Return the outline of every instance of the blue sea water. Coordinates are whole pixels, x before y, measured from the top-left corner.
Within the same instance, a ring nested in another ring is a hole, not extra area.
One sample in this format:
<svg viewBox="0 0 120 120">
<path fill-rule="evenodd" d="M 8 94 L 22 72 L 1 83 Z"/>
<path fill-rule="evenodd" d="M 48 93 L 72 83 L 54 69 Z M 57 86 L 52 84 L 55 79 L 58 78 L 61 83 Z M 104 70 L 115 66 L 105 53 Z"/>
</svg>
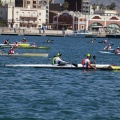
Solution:
<svg viewBox="0 0 120 120">
<path fill-rule="evenodd" d="M 38 63 L 42 63 L 47 64 L 52 62 L 47 58 L 37 57 L 4 57 L 0 56 L 1 65 L 0 70 L 0 120 L 120 120 L 120 71 L 110 71 L 94 70 L 90 71 L 82 70 L 56 69 L 34 68 L 20 68 L 4 67 L 3 64 L 10 63 L 32 63 L 30 64 Z M 30 43 L 34 42 L 38 45 L 45 46 L 50 46 L 51 50 L 35 50 L 19 49 L 15 49 L 15 52 L 20 53 L 29 52 L 36 53 L 42 52 L 49 53 L 49 58 L 53 57 L 55 55 L 59 52 L 62 53 L 63 59 L 72 63 L 81 63 L 82 59 L 89 53 L 96 56 L 96 62 L 102 64 L 113 64 L 120 65 L 120 55 L 113 55 L 101 54 L 97 52 L 102 49 L 110 42 L 114 43 L 113 48 L 120 46 L 119 39 L 96 38 L 94 43 L 90 43 L 91 38 L 78 38 L 56 37 L 49 37 L 29 36 L 25 36 Z M 23 36 L 5 36 L 1 35 L 0 38 L 0 43 L 3 43 L 3 39 L 9 38 L 10 42 L 20 41 L 25 37 Z M 54 40 L 53 44 L 42 43 L 48 39 L 48 38 Z M 107 39 L 108 43 L 98 43 L 100 41 L 104 40 Z M 5 48 L 3 52 L 8 52 L 9 49 Z"/>
</svg>

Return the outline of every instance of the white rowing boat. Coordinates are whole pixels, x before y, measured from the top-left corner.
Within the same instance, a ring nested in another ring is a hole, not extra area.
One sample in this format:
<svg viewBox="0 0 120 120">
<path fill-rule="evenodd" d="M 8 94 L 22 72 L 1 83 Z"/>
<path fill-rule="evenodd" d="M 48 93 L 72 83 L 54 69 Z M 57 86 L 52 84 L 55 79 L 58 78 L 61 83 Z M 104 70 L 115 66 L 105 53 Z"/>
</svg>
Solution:
<svg viewBox="0 0 120 120">
<path fill-rule="evenodd" d="M 90 68 L 83 68 L 83 65 L 81 64 L 69 64 L 61 65 L 57 66 L 59 65 L 45 64 L 5 64 L 6 67 L 28 67 L 43 68 L 50 68 L 65 69 L 92 69 Z M 97 69 L 110 70 L 120 70 L 120 66 L 113 66 L 109 64 L 95 64 L 95 65 Z"/>
<path fill-rule="evenodd" d="M 109 54 L 120 55 L 120 53 L 116 53 L 111 51 L 97 51 L 100 53 L 105 54 Z"/>
<path fill-rule="evenodd" d="M 91 69 L 93 68 L 84 68 L 82 64 L 68 64 L 60 66 L 56 65 L 48 64 L 6 64 L 3 66 L 10 67 L 28 67 L 43 68 L 49 68 L 64 69 L 88 69 L 86 70 Z M 114 66 L 110 64 L 95 64 L 96 68 L 100 70 L 120 70 L 120 66 Z"/>
<path fill-rule="evenodd" d="M 26 53 L 20 54 L 16 53 L 14 54 L 2 53 L 4 54 L 0 53 L 0 56 L 18 56 L 31 57 L 48 57 L 48 53 Z"/>
</svg>

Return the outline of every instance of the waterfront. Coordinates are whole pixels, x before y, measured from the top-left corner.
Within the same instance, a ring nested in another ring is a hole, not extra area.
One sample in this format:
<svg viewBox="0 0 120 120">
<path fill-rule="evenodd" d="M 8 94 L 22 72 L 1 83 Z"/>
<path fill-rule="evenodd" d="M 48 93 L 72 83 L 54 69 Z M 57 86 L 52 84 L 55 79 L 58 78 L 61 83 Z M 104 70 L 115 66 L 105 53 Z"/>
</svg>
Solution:
<svg viewBox="0 0 120 120">
<path fill-rule="evenodd" d="M 50 69 L 28 68 L 10 68 L 1 66 L 0 69 L 1 73 L 0 82 L 0 119 L 11 120 L 21 119 L 26 120 L 119 120 L 120 118 L 120 80 L 120 76 L 119 71 L 106 71 L 94 70 L 90 71 L 80 70 L 72 70 Z M 86 57 L 87 52 L 93 54 L 91 55 L 96 55 L 96 59 L 97 63 L 113 64 L 120 65 L 120 55 L 107 55 L 99 54 L 98 51 L 105 47 L 107 44 L 97 42 L 105 39 L 101 38 L 97 38 L 94 43 L 90 43 L 91 38 L 79 38 L 57 37 L 53 37 L 25 36 L 28 41 L 32 43 L 34 42 L 39 45 L 51 46 L 51 50 L 28 50 L 16 49 L 16 52 L 20 53 L 25 52 L 48 52 L 50 58 L 57 54 L 58 52 L 62 53 L 63 59 L 72 63 L 81 63 L 81 60 Z M 51 61 L 46 58 L 41 58 L 9 57 L 0 57 L 1 65 L 8 63 L 51 63 Z M 10 42 L 17 41 L 21 41 L 24 36 L 0 36 L 0 42 L 2 43 L 4 39 L 9 38 Z M 114 43 L 113 48 L 120 46 L 119 39 L 110 39 L 107 41 Z M 44 44 L 43 42 L 48 39 L 48 38 L 54 40 L 54 44 Z M 6 52 L 8 49 L 3 50 Z"/>
</svg>

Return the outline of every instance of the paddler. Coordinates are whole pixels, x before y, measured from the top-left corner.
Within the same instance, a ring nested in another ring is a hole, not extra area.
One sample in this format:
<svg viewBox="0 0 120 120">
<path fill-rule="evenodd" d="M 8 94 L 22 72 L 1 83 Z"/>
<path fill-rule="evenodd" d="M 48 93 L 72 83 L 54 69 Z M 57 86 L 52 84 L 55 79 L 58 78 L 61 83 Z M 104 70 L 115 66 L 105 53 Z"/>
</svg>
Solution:
<svg viewBox="0 0 120 120">
<path fill-rule="evenodd" d="M 22 42 L 27 42 L 26 38 L 23 38 Z"/>
<path fill-rule="evenodd" d="M 9 44 L 9 42 L 6 38 L 6 40 L 4 40 L 4 44 Z"/>
<path fill-rule="evenodd" d="M 59 53 L 58 52 L 56 59 L 55 60 L 55 64 L 60 65 L 64 65 L 68 62 L 63 61 L 61 56 L 63 55 Z"/>
<path fill-rule="evenodd" d="M 15 52 L 14 51 L 14 47 L 12 46 L 9 51 L 8 54 L 14 54 Z"/>
<path fill-rule="evenodd" d="M 120 53 L 120 48 L 118 46 L 116 50 L 115 49 L 115 54 L 116 54 Z"/>
<path fill-rule="evenodd" d="M 112 49 L 111 48 L 111 45 L 109 44 L 103 49 L 108 50 Z"/>
<path fill-rule="evenodd" d="M 34 43 L 33 42 L 32 47 L 36 47 L 36 44 Z"/>
<path fill-rule="evenodd" d="M 82 64 L 84 68 L 91 68 L 95 69 L 97 68 L 93 65 L 91 64 L 94 63 L 90 61 L 91 55 L 92 54 L 87 54 L 87 58 L 86 58 L 82 60 Z"/>
<path fill-rule="evenodd" d="M 14 45 L 14 47 L 20 47 L 20 44 L 19 46 L 18 41 L 16 41 Z"/>
</svg>

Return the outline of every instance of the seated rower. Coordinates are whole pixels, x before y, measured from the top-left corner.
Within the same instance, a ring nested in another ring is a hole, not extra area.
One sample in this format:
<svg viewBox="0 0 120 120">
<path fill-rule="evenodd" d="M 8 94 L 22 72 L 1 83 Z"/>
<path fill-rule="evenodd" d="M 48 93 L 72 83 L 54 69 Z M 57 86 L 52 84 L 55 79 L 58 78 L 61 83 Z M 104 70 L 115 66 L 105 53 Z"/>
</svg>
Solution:
<svg viewBox="0 0 120 120">
<path fill-rule="evenodd" d="M 91 64 L 94 63 L 90 61 L 91 55 L 89 54 L 87 54 L 87 58 L 86 58 L 82 60 L 82 64 L 84 68 L 91 68 L 95 69 L 97 68 L 93 65 Z"/>
<path fill-rule="evenodd" d="M 8 40 L 4 40 L 4 44 L 9 44 L 9 41 Z"/>
<path fill-rule="evenodd" d="M 58 54 L 55 60 L 55 64 L 60 65 L 64 65 L 68 62 L 63 61 L 61 57 L 63 55 L 59 53 Z"/>
<path fill-rule="evenodd" d="M 23 42 L 27 42 L 27 41 L 24 37 L 22 41 Z"/>
<path fill-rule="evenodd" d="M 36 44 L 34 43 L 33 42 L 32 47 L 36 47 Z"/>
<path fill-rule="evenodd" d="M 20 46 L 17 41 L 16 41 L 14 45 L 14 47 L 20 47 Z"/>
<path fill-rule="evenodd" d="M 104 40 L 104 43 L 107 43 L 107 40 Z"/>
<path fill-rule="evenodd" d="M 109 44 L 103 49 L 106 50 L 110 50 L 111 49 L 111 45 Z"/>
<path fill-rule="evenodd" d="M 115 54 L 116 54 L 120 53 L 120 48 L 118 46 L 116 50 L 115 49 Z"/>
<path fill-rule="evenodd" d="M 14 47 L 11 47 L 8 53 L 9 54 L 14 54 L 15 52 L 14 51 Z"/>
</svg>

